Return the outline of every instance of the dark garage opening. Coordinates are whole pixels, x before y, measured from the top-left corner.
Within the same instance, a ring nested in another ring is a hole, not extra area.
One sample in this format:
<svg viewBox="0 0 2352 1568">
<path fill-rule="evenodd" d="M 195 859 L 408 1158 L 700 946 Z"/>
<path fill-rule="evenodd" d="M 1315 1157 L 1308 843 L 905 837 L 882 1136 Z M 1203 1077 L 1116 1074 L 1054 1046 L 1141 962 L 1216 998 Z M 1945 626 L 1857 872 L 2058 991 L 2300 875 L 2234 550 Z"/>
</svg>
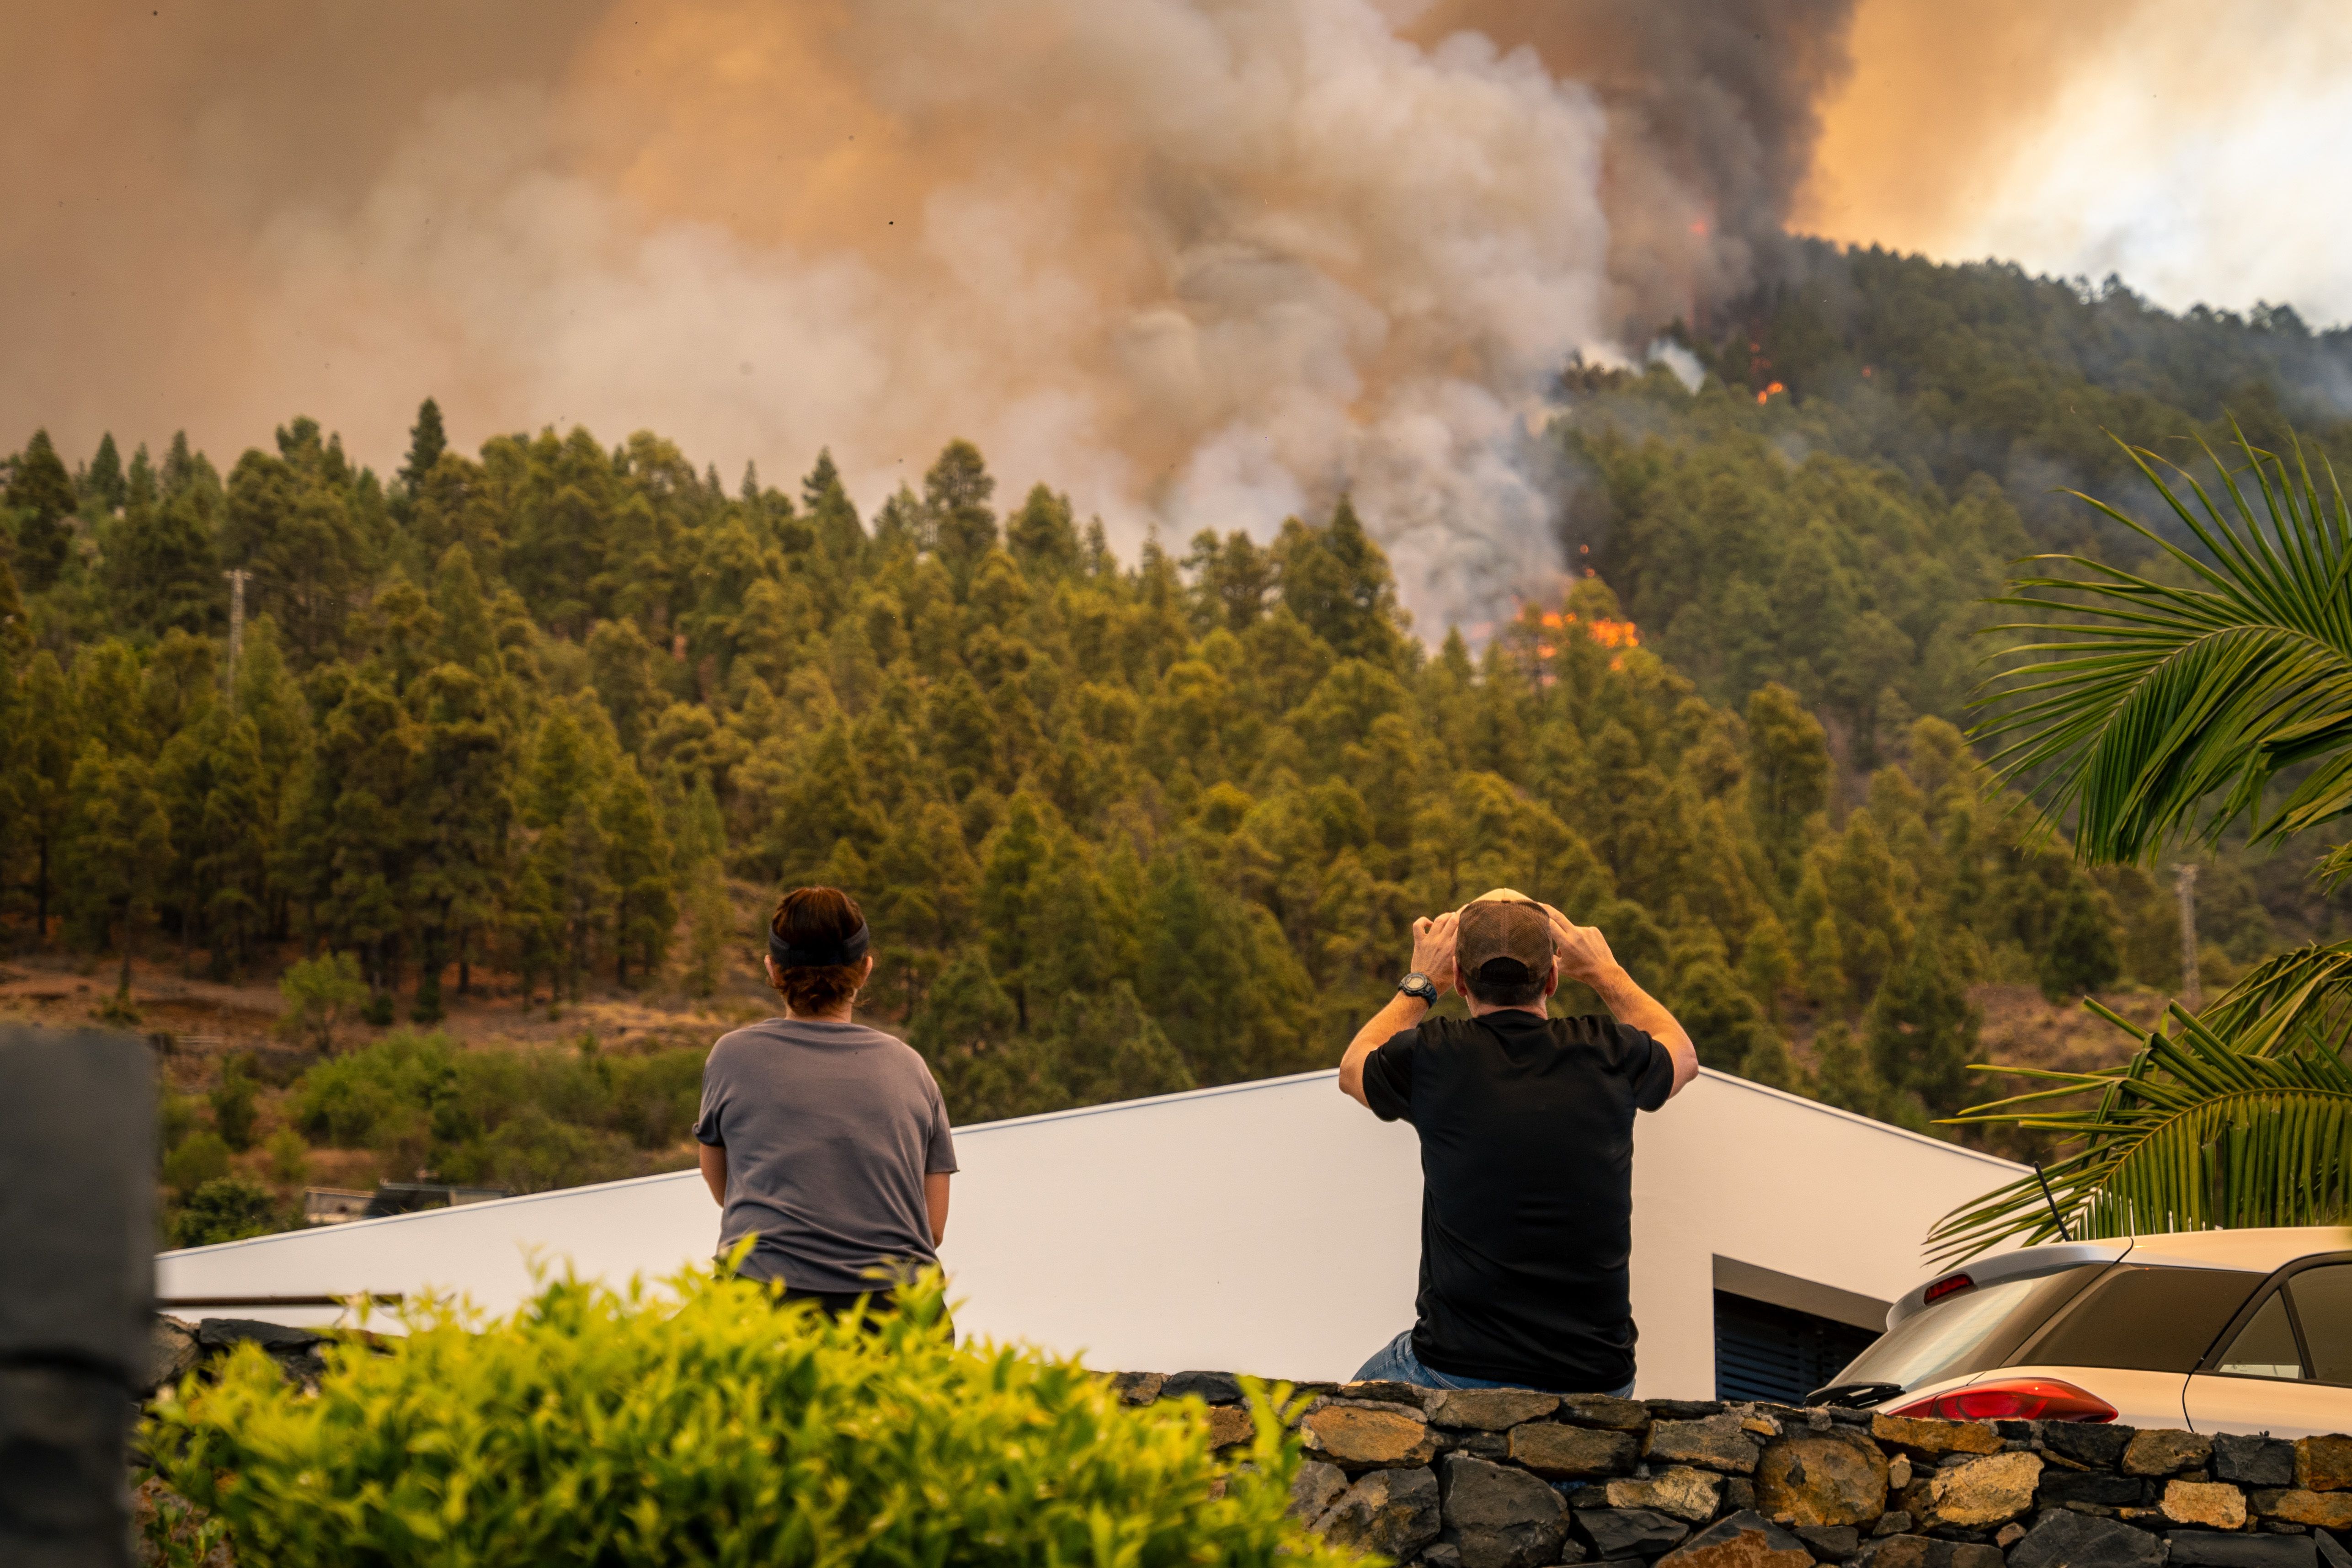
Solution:
<svg viewBox="0 0 2352 1568">
<path fill-rule="evenodd" d="M 1725 1400 L 1799 1403 L 1807 1393 L 1825 1385 L 1879 1336 L 1871 1330 L 1717 1289 L 1715 1296 L 1716 1397 Z"/>
</svg>

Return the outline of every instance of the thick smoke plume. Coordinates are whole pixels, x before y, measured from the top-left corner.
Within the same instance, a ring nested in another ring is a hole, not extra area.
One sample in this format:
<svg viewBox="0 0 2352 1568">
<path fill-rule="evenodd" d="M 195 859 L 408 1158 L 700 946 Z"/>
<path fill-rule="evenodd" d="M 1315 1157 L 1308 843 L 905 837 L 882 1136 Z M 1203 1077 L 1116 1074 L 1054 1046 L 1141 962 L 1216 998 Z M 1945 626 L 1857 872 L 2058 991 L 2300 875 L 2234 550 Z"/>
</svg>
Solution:
<svg viewBox="0 0 2352 1568">
<path fill-rule="evenodd" d="M 870 504 L 956 435 L 975 438 L 1011 486 L 1047 479 L 1123 532 L 1272 527 L 1351 489 L 1427 628 L 1488 615 L 1509 593 L 1541 589 L 1560 568 L 1548 498 L 1524 449 L 1552 377 L 1572 353 L 1605 359 L 1748 280 L 1806 169 L 1817 95 L 1841 71 L 1849 0 L 1742 0 L 1642 6 L 1346 0 L 698 0 L 665 5 L 355 7 L 262 3 L 180 15 L 49 4 L 20 30 L 53 40 L 4 154 L 16 221 L 0 243 L 0 338 L 13 346 L 0 416 L 85 447 L 102 427 L 150 441 L 179 425 L 218 450 L 301 410 L 343 430 L 361 456 L 388 467 L 417 397 L 438 395 L 461 437 L 580 421 L 606 437 L 649 426 L 705 456 L 782 477 L 828 443 Z"/>
</svg>

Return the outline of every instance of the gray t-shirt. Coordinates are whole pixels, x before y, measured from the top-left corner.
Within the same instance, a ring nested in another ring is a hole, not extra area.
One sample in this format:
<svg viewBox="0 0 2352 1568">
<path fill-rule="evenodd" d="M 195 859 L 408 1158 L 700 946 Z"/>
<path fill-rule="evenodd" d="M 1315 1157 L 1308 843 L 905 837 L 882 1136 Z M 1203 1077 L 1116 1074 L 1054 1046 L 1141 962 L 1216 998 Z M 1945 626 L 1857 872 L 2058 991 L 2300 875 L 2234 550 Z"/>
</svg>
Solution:
<svg viewBox="0 0 2352 1568">
<path fill-rule="evenodd" d="M 874 1289 L 873 1269 L 906 1276 L 936 1260 L 922 1178 L 958 1169 L 943 1100 L 921 1056 L 899 1040 L 860 1024 L 772 1018 L 721 1037 L 706 1060 L 698 1140 L 727 1150 L 727 1178 L 719 1253 L 750 1235 L 760 1238 L 741 1268 L 746 1276 L 813 1291 L 850 1292 Z"/>
</svg>

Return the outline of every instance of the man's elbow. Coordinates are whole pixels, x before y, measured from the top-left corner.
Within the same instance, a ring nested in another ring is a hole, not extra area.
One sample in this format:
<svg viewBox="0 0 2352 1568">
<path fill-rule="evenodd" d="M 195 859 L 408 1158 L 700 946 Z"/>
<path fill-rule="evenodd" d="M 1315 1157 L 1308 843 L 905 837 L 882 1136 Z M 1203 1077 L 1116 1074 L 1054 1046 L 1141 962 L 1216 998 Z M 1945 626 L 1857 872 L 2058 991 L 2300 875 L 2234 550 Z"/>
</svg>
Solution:
<svg viewBox="0 0 2352 1568">
<path fill-rule="evenodd" d="M 1343 1067 L 1338 1076 L 1338 1087 L 1340 1092 L 1359 1104 L 1369 1109 L 1369 1103 L 1363 1089 L 1360 1072 L 1352 1074 Z"/>
</svg>

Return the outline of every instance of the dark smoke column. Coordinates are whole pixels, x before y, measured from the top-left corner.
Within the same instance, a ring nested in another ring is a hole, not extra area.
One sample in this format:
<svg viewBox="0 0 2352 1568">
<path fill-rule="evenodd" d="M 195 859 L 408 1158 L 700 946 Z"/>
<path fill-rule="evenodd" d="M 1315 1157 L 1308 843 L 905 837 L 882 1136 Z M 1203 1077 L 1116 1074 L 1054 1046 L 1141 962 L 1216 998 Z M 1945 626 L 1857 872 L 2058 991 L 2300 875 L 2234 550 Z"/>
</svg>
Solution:
<svg viewBox="0 0 2352 1568">
<path fill-rule="evenodd" d="M 1854 0 L 1656 0 L 1638 5 L 1602 0 L 1439 0 L 1411 29 L 1426 45 L 1464 30 L 1484 34 L 1501 49 L 1531 47 L 1555 79 L 1589 86 L 1608 115 L 1602 195 L 1612 226 L 1610 266 L 1616 314 L 1632 341 L 1677 317 L 1692 319 L 1770 274 L 1791 203 L 1808 171 L 1820 129 L 1818 104 L 1848 74 Z"/>
</svg>

